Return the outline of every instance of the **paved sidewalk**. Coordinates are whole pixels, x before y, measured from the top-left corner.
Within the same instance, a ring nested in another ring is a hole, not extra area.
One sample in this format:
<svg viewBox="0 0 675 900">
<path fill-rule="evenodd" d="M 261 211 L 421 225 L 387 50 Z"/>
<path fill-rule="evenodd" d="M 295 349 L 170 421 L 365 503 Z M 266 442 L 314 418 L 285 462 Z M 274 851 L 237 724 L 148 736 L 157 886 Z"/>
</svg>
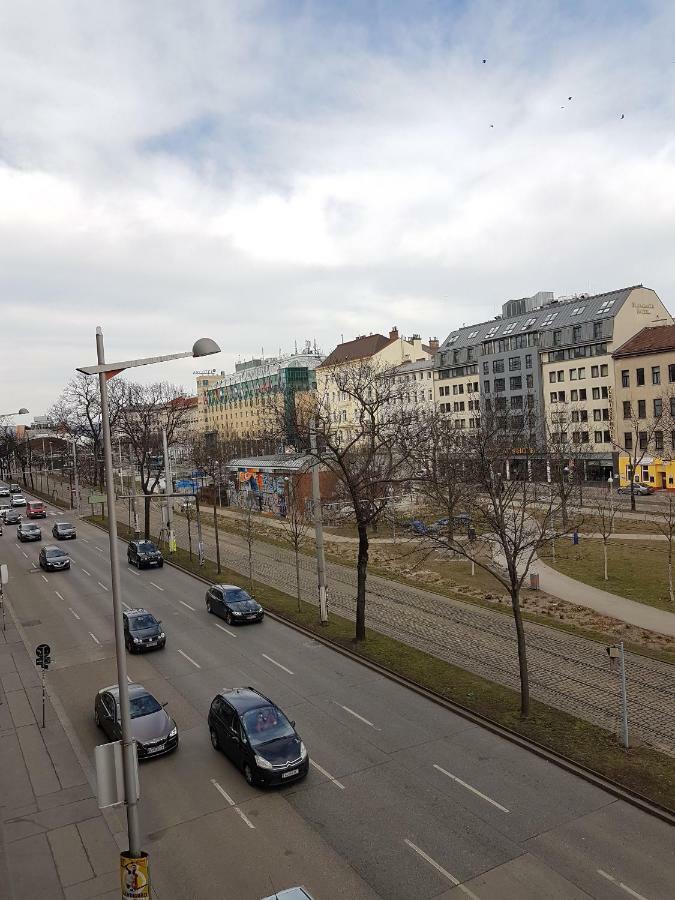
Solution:
<svg viewBox="0 0 675 900">
<path fill-rule="evenodd" d="M 106 821 L 98 808 L 95 795 L 49 700 L 46 709 L 46 729 L 41 728 L 41 683 L 34 661 L 30 658 L 8 614 L 6 632 L 0 631 L 0 896 L 9 900 L 30 900 L 34 898 L 74 900 L 119 898 L 119 850 Z"/>
<path fill-rule="evenodd" d="M 532 564 L 531 571 L 540 574 L 540 589 L 564 601 L 595 610 L 600 613 L 639 627 L 675 638 L 675 613 L 655 608 L 588 585 L 559 572 L 539 559 Z"/>
</svg>

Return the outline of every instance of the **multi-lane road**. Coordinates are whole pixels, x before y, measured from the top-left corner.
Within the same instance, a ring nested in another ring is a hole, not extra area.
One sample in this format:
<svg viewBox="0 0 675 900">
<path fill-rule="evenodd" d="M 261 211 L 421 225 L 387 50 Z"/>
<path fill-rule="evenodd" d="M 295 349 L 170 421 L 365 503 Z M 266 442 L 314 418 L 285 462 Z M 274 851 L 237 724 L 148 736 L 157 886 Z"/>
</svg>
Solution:
<svg viewBox="0 0 675 900">
<path fill-rule="evenodd" d="M 490 733 L 270 618 L 261 625 L 232 629 L 206 613 L 203 583 L 170 567 L 141 572 L 122 566 L 123 602 L 147 608 L 164 621 L 167 649 L 128 659 L 130 675 L 165 702 L 180 728 L 179 752 L 141 766 L 141 815 L 145 849 L 150 852 L 157 897 L 218 897 L 255 900 L 295 884 L 304 884 L 315 898 L 481 898 L 672 898 L 675 884 L 674 829 L 580 779 Z M 102 737 L 92 718 L 94 692 L 116 681 L 107 535 L 85 523 L 78 523 L 78 540 L 67 543 L 73 559 L 71 571 L 45 574 L 36 566 L 39 544 L 17 544 L 11 525 L 0 539 L 0 559 L 10 564 L 8 599 L 31 651 L 41 640 L 51 644 L 53 663 L 48 680 L 76 743 L 89 760 Z M 296 722 L 314 763 L 306 781 L 272 793 L 250 788 L 228 761 L 211 748 L 206 721 L 209 703 L 219 688 L 252 684 L 275 700 Z M 42 532 L 48 542 L 55 511 L 51 509 Z"/>
</svg>

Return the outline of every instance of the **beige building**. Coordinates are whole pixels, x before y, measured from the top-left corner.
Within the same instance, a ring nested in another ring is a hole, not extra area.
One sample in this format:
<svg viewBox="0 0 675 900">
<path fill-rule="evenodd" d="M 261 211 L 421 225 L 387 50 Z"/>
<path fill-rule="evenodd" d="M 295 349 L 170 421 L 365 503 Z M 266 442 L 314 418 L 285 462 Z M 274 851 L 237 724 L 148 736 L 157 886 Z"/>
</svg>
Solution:
<svg viewBox="0 0 675 900">
<path fill-rule="evenodd" d="M 675 325 L 663 325 L 644 328 L 618 348 L 613 355 L 615 394 L 614 414 L 617 445 L 622 452 L 619 465 L 622 484 L 626 484 L 631 476 L 631 466 L 635 464 L 634 479 L 660 489 L 674 489 L 675 467 L 672 460 L 675 455 Z"/>
<path fill-rule="evenodd" d="M 345 392 L 340 391 L 338 381 L 339 374 L 347 367 L 355 367 L 366 361 L 377 370 L 390 373 L 390 369 L 431 360 L 433 346 L 423 345 L 419 334 L 408 338 L 399 335 L 398 329 L 394 326 L 387 337 L 379 333 L 360 336 L 353 340 L 339 344 L 316 370 L 317 401 L 330 415 L 336 427 L 347 441 L 352 439 L 355 427 L 356 405 Z M 421 370 L 410 368 L 396 373 L 396 379 L 400 375 L 402 382 L 395 382 L 397 389 L 404 396 L 408 394 L 410 404 L 414 403 L 413 397 L 418 396 L 417 403 L 429 404 L 429 390 L 433 390 L 432 368 Z M 406 375 L 409 390 L 405 390 Z"/>
</svg>

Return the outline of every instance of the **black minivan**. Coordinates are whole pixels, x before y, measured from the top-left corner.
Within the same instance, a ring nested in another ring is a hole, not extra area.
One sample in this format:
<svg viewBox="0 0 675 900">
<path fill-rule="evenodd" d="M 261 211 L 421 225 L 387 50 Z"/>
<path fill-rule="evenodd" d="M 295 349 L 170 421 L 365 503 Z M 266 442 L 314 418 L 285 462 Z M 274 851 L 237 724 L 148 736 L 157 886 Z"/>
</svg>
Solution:
<svg viewBox="0 0 675 900">
<path fill-rule="evenodd" d="M 214 749 L 221 750 L 243 773 L 250 785 L 277 786 L 297 781 L 308 775 L 309 757 L 303 742 L 295 729 L 295 722 L 289 720 L 273 702 L 250 686 L 220 692 L 212 701 L 208 716 L 210 736 Z"/>
</svg>

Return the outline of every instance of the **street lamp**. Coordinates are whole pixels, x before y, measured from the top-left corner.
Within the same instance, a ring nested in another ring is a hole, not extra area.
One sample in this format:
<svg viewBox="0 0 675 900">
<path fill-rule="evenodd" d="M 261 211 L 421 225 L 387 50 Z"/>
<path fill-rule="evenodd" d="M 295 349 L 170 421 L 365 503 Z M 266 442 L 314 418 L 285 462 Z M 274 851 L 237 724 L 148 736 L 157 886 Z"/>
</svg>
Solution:
<svg viewBox="0 0 675 900">
<path fill-rule="evenodd" d="M 98 365 L 78 367 L 77 371 L 90 375 L 99 375 L 104 459 L 105 466 L 114 625 L 122 740 L 122 761 L 127 813 L 129 855 L 135 858 L 140 856 L 140 831 L 137 801 L 135 793 L 135 744 L 132 736 L 120 585 L 112 453 L 107 382 L 111 378 L 127 369 L 188 357 L 199 357 L 220 352 L 219 346 L 210 338 L 202 338 L 195 342 L 191 351 L 161 356 L 128 360 L 116 363 L 106 363 L 102 329 L 96 328 L 96 342 Z"/>
<path fill-rule="evenodd" d="M 0 418 L 11 417 L 17 415 L 24 415 L 29 414 L 29 410 L 25 407 L 21 407 L 17 412 L 13 412 L 4 414 L 0 414 Z"/>
</svg>

